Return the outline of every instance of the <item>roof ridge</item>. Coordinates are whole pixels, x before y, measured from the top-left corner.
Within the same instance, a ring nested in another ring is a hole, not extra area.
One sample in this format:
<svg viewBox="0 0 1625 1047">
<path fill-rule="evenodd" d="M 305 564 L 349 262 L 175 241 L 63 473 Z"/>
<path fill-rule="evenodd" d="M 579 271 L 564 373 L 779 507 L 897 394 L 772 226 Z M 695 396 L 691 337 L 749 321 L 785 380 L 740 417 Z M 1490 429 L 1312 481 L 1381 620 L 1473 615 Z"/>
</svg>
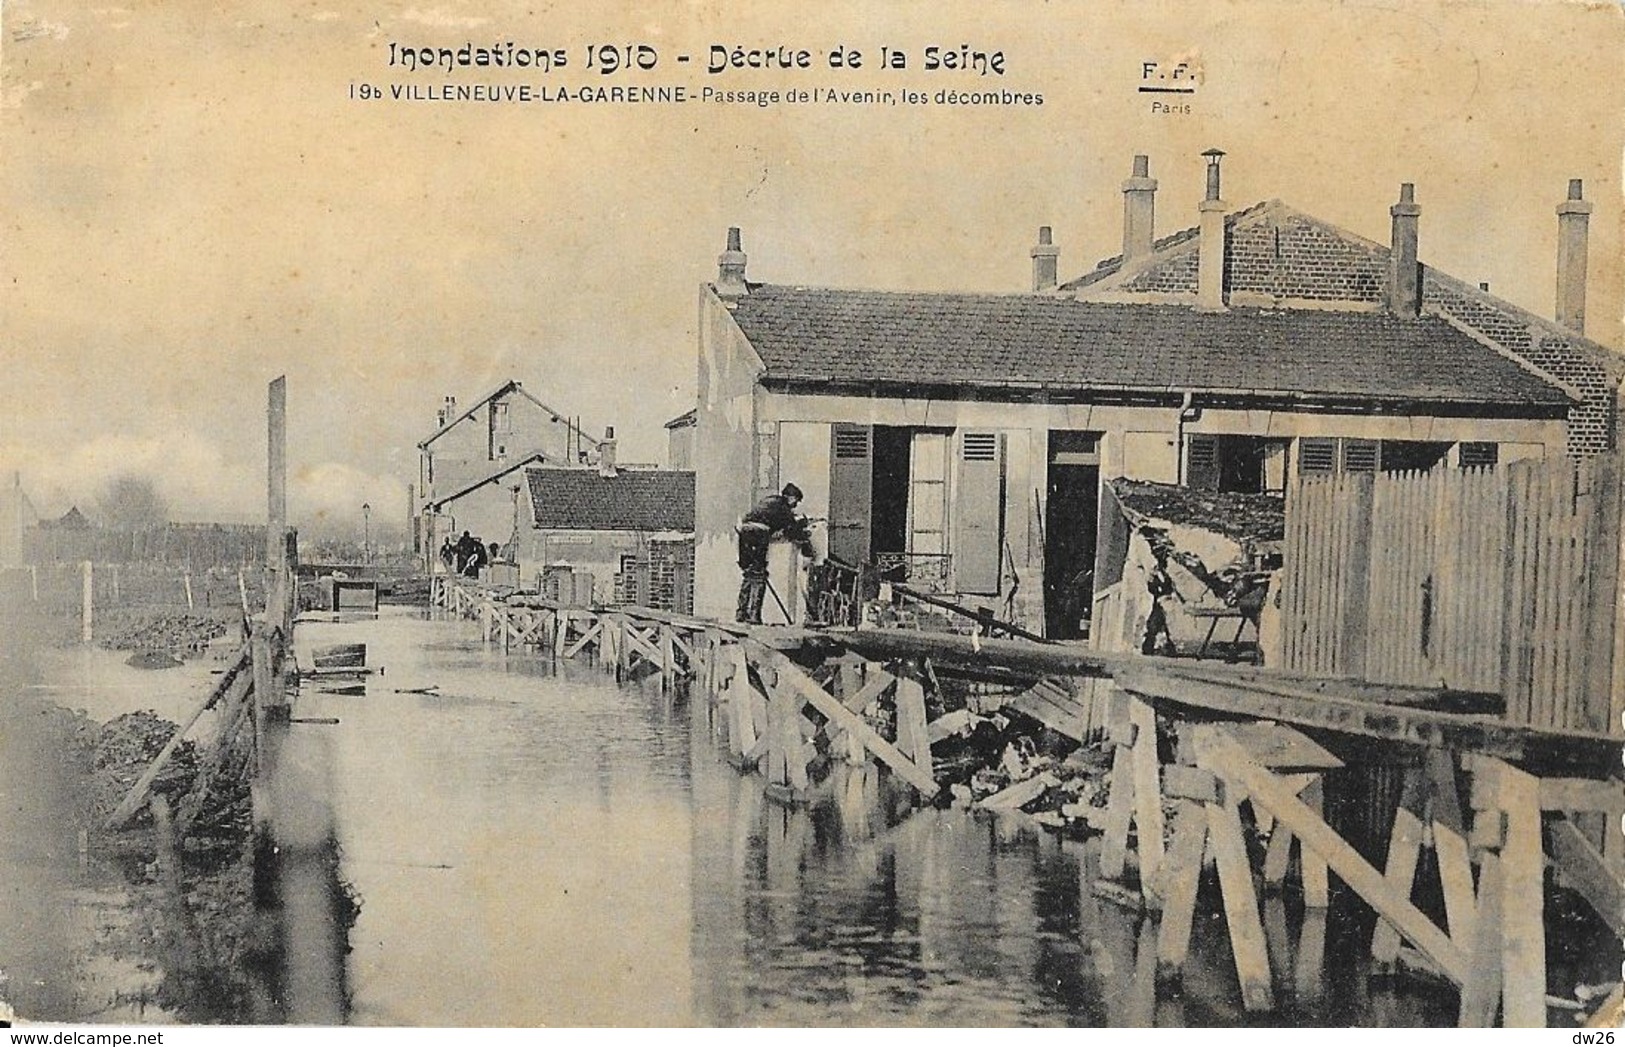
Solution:
<svg viewBox="0 0 1625 1047">
<path fill-rule="evenodd" d="M 1565 327 L 1557 322 L 1509 301 L 1470 282 L 1423 262 L 1424 274 L 1424 289 L 1428 280 L 1435 279 L 1455 291 L 1486 305 L 1509 313 L 1533 327 L 1541 328 L 1545 336 L 1564 340 L 1573 348 L 1594 359 L 1589 361 L 1600 367 L 1616 381 L 1625 379 L 1625 357 L 1615 350 L 1581 333 Z"/>
</svg>

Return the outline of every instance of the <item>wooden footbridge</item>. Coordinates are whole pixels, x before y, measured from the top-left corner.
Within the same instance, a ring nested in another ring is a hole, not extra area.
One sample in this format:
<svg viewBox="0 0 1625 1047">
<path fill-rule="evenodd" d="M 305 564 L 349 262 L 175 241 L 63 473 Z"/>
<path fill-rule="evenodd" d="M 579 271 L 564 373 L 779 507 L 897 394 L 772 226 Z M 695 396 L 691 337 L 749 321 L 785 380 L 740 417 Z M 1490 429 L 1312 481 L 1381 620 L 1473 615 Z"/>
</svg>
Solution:
<svg viewBox="0 0 1625 1047">
<path fill-rule="evenodd" d="M 931 749 L 954 731 L 956 711 L 941 709 L 941 677 L 1004 685 L 1010 704 L 1076 740 L 1101 741 L 1112 751 L 1107 807 L 1090 820 L 1100 827 L 1102 891 L 1155 915 L 1158 975 L 1177 980 L 1186 961 L 1203 869 L 1215 868 L 1242 1000 L 1248 1010 L 1270 1011 L 1281 992 L 1305 992 L 1294 971 L 1318 962 L 1324 950 L 1325 919 L 1307 919 L 1294 949 L 1261 917 L 1260 893 L 1296 891 L 1309 914 L 1328 908 L 1333 874 L 1378 915 L 1370 952 L 1378 969 L 1409 968 L 1459 987 L 1461 1026 L 1546 1026 L 1548 1016 L 1545 908 L 1547 869 L 1583 897 L 1616 935 L 1625 936 L 1625 894 L 1616 839 L 1625 801 L 1618 739 L 1599 733 L 1528 726 L 1503 719 L 1493 696 L 1094 651 L 1072 646 L 909 631 L 748 628 L 633 607 L 570 608 L 527 595 L 501 595 L 469 583 L 437 577 L 431 602 L 451 614 L 476 619 L 489 643 L 590 660 L 618 675 L 657 673 L 666 688 L 688 687 L 737 766 L 761 771 L 768 795 L 785 803 L 805 800 L 826 760 L 876 761 L 928 803 L 941 791 Z M 1387 846 L 1381 866 L 1368 859 L 1327 807 L 1329 775 L 1379 765 L 1398 781 L 1398 809 L 1382 812 Z M 987 807 L 1018 807 L 1044 789 L 1029 780 L 981 801 Z M 1622 1010 L 1617 988 L 1590 1020 L 1613 1025 Z"/>
</svg>

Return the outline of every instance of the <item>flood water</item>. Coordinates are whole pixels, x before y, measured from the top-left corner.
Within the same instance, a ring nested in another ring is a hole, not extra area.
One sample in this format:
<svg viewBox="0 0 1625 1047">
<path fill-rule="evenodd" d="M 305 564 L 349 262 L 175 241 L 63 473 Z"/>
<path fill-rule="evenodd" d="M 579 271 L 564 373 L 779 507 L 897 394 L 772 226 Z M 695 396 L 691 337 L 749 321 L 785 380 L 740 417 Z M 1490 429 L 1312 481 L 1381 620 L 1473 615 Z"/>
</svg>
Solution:
<svg viewBox="0 0 1625 1047">
<path fill-rule="evenodd" d="M 1154 980 L 1155 924 L 1094 896 L 1095 843 L 1063 840 L 1022 817 L 914 808 L 875 768 L 837 768 L 804 808 L 788 809 L 765 800 L 759 779 L 731 769 L 703 716 L 684 696 L 662 695 L 657 681 L 622 686 L 591 665 L 483 646 L 473 624 L 389 609 L 380 619 L 299 625 L 299 646 L 364 641 L 374 670 L 360 693 L 343 693 L 340 681 L 305 683 L 295 706 L 294 725 L 327 754 L 344 877 L 360 902 L 347 965 L 352 1022 L 375 1025 L 972 1025 L 1453 1025 L 1455 993 L 1367 980 L 1359 957 L 1369 940 L 1347 919 L 1306 923 L 1278 900 L 1265 909 L 1272 950 L 1280 959 L 1279 1012 L 1244 1016 L 1216 900 L 1204 896 L 1182 989 L 1158 991 Z M 16 980 L 30 964 L 79 988 L 56 999 L 34 993 L 39 1018 L 132 1021 L 129 972 L 98 973 L 94 928 L 79 934 L 79 950 L 36 956 L 24 945 L 14 861 L 4 869 L 12 912 L 0 931 L 0 962 Z M 52 665 L 45 689 L 126 682 L 94 652 Z M 51 893 L 64 921 L 95 922 L 94 884 Z M 156 694 L 186 682 L 179 675 L 153 685 Z M 0 993 L 22 1010 L 15 984 Z M 95 1015 L 97 999 L 118 1012 Z"/>
<path fill-rule="evenodd" d="M 838 768 L 805 808 L 787 809 L 764 799 L 760 780 L 730 768 L 702 715 L 681 696 L 662 696 L 657 680 L 623 686 L 591 665 L 481 645 L 474 624 L 387 614 L 379 621 L 301 626 L 304 644 L 365 641 L 374 675 L 362 696 L 303 690 L 296 716 L 340 718 L 340 725 L 294 725 L 330 737 L 344 872 L 361 898 L 349 969 L 354 1021 L 365 1024 L 878 1025 L 1244 1025 L 1221 916 L 1200 914 L 1184 987 L 1158 995 L 1154 982 L 1154 924 L 1093 896 L 1094 842 L 1063 841 L 1019 815 L 997 819 L 951 810 L 915 809 L 872 768 Z M 1453 994 L 1369 985 L 1333 960 L 1330 974 L 1311 963 L 1279 991 L 1284 1010 L 1258 1023 L 1454 1024 Z M 1266 920 L 1290 972 L 1302 922 L 1276 902 Z M 1335 924 L 1310 928 L 1334 957 L 1347 949 Z"/>
</svg>

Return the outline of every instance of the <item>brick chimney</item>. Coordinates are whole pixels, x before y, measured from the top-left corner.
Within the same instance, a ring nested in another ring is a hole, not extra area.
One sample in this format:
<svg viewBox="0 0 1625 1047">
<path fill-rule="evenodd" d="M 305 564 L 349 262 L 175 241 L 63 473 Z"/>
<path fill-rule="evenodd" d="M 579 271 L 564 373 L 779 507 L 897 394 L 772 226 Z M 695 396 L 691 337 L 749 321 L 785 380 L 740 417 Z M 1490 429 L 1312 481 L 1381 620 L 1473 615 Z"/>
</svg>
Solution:
<svg viewBox="0 0 1625 1047">
<path fill-rule="evenodd" d="M 1220 197 L 1220 161 L 1225 154 L 1214 147 L 1202 153 L 1207 162 L 1206 196 L 1200 205 L 1197 309 L 1215 311 L 1224 310 L 1225 254 L 1225 215 L 1226 205 Z"/>
<path fill-rule="evenodd" d="M 747 257 L 741 247 L 741 233 L 739 227 L 730 227 L 727 236 L 726 249 L 718 258 L 719 273 L 715 289 L 719 296 L 725 298 L 735 298 L 749 294 L 745 275 Z"/>
<path fill-rule="evenodd" d="M 599 456 L 598 469 L 600 477 L 611 478 L 617 476 L 616 461 L 616 444 L 615 431 L 613 425 L 605 428 L 605 435 L 598 445 Z"/>
<path fill-rule="evenodd" d="M 1121 184 L 1124 197 L 1123 257 L 1126 264 L 1150 253 L 1154 239 L 1154 198 L 1158 182 L 1149 176 L 1149 161 L 1147 155 L 1136 155 L 1133 159 L 1132 176 Z"/>
<path fill-rule="evenodd" d="M 1420 315 L 1421 297 L 1421 271 L 1418 256 L 1418 241 L 1420 206 L 1414 201 L 1414 184 L 1404 182 L 1400 188 L 1400 198 L 1390 209 L 1391 219 L 1391 260 L 1387 304 L 1389 312 L 1401 318 L 1413 319 Z"/>
<path fill-rule="evenodd" d="M 1559 221 L 1555 318 L 1559 324 L 1577 333 L 1584 334 L 1585 307 L 1587 278 L 1588 223 L 1593 204 L 1583 199 L 1583 181 L 1577 178 L 1569 181 L 1567 198 L 1556 209 Z"/>
<path fill-rule="evenodd" d="M 1058 283 L 1058 248 L 1053 244 L 1052 229 L 1048 225 L 1039 227 L 1037 244 L 1030 250 L 1033 269 L 1033 291 L 1038 292 L 1054 290 Z"/>
</svg>

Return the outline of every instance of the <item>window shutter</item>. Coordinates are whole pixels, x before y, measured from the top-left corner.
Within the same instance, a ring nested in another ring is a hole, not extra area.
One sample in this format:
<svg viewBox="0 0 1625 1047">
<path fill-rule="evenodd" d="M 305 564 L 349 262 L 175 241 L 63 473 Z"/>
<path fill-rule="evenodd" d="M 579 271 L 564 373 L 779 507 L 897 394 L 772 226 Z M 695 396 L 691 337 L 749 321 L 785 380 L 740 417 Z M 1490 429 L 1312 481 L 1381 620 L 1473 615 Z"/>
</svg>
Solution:
<svg viewBox="0 0 1625 1047">
<path fill-rule="evenodd" d="M 1220 473 L 1218 462 L 1218 440 L 1214 435 L 1192 434 L 1187 437 L 1186 486 L 1191 489 L 1207 491 L 1217 491 L 1219 487 Z"/>
<path fill-rule="evenodd" d="M 870 556 L 872 486 L 873 478 L 873 443 L 871 426 L 836 424 L 831 427 L 829 517 L 829 554 L 851 565 L 862 565 Z"/>
<path fill-rule="evenodd" d="M 1337 441 L 1332 438 L 1300 438 L 1299 443 L 1299 469 L 1302 474 L 1325 474 L 1335 471 L 1336 463 Z"/>
<path fill-rule="evenodd" d="M 1342 440 L 1342 471 L 1349 473 L 1376 473 L 1379 462 L 1379 445 L 1375 440 L 1347 439 Z"/>
<path fill-rule="evenodd" d="M 993 432 L 966 432 L 962 438 L 958 481 L 952 511 L 954 588 L 961 593 L 997 594 L 1000 590 L 1003 539 L 1002 528 L 1003 516 L 1004 442 L 1000 434 Z"/>
</svg>

